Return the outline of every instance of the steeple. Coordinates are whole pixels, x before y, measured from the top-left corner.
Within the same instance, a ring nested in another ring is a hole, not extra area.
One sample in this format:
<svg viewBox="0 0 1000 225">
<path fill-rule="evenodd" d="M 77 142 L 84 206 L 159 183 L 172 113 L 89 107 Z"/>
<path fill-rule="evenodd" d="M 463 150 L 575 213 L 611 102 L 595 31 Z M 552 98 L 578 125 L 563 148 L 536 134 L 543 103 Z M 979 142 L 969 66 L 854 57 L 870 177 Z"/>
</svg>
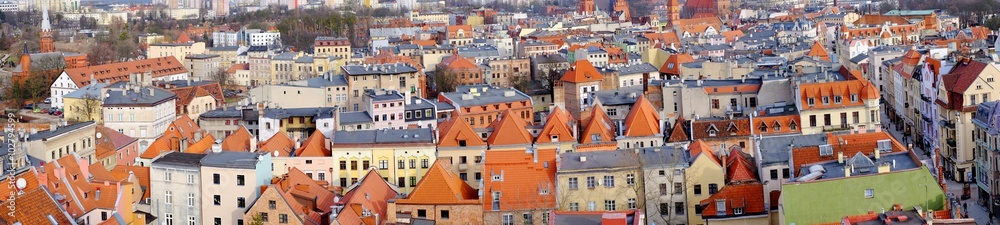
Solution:
<svg viewBox="0 0 1000 225">
<path fill-rule="evenodd" d="M 48 12 L 48 8 L 47 4 L 43 4 L 43 10 L 42 21 L 40 25 L 41 30 L 40 34 L 39 45 L 40 47 L 39 52 L 44 53 L 51 52 L 55 52 L 54 46 L 54 42 L 52 34 L 51 27 L 49 20 Z"/>
<path fill-rule="evenodd" d="M 49 31 L 51 30 L 51 26 L 49 20 L 48 8 L 47 4 L 43 4 L 43 12 L 41 26 L 42 31 Z"/>
</svg>

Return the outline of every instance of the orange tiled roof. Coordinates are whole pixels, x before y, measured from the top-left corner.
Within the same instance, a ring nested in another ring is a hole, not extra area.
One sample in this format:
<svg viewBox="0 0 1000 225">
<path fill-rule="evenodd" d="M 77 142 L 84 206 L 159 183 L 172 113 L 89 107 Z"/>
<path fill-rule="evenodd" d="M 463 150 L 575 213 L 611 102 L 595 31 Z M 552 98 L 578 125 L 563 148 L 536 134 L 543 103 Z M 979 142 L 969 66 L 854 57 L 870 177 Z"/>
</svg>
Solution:
<svg viewBox="0 0 1000 225">
<path fill-rule="evenodd" d="M 742 215 L 748 216 L 765 214 L 769 212 L 764 205 L 764 192 L 763 185 L 756 181 L 734 184 L 729 184 L 723 187 L 715 194 L 700 202 L 704 209 L 702 216 L 708 219 L 715 218 L 725 218 L 731 216 L 737 216 L 732 209 L 739 208 L 743 208 Z M 721 200 L 725 203 L 725 213 L 721 215 L 717 209 L 717 202 Z"/>
<path fill-rule="evenodd" d="M 660 68 L 660 72 L 669 74 L 678 75 L 680 74 L 680 68 L 682 64 L 695 61 L 690 54 L 684 53 L 681 54 L 676 54 L 672 55 L 662 64 Z"/>
<path fill-rule="evenodd" d="M 826 156 L 821 156 L 819 152 L 819 148 L 816 146 L 797 148 L 793 149 L 792 157 L 794 164 L 794 171 L 798 177 L 800 166 L 826 161 L 837 160 L 838 154 L 842 152 L 845 157 L 850 157 L 855 155 L 860 152 L 868 155 L 873 154 L 874 149 L 877 149 L 877 140 L 891 140 L 892 146 L 892 152 L 899 152 L 906 151 L 905 147 L 885 132 L 872 132 L 870 133 L 848 134 L 835 135 L 829 132 L 827 135 L 828 144 L 832 146 L 834 154 Z M 839 140 L 843 140 L 845 144 L 841 145 Z"/>
<path fill-rule="evenodd" d="M 692 123 L 692 138 L 696 139 L 711 138 L 722 138 L 743 137 L 750 136 L 752 133 L 749 118 L 734 118 L 732 119 L 704 120 L 697 120 Z M 714 131 L 714 136 L 712 133 Z"/>
<path fill-rule="evenodd" d="M 438 65 L 442 68 L 456 70 L 477 70 L 480 68 L 464 57 L 454 52 L 451 56 L 441 61 Z"/>
<path fill-rule="evenodd" d="M 211 151 L 212 145 L 215 143 L 216 139 L 210 134 L 206 134 L 202 139 L 188 146 L 185 152 L 190 153 L 205 153 L 209 151 Z"/>
<path fill-rule="evenodd" d="M 668 31 L 670 32 L 648 33 L 642 34 L 653 42 L 657 41 L 665 44 L 663 45 L 668 46 L 671 44 L 678 48 L 680 47 L 680 40 L 676 32 Z"/>
<path fill-rule="evenodd" d="M 739 38 L 743 37 L 745 35 L 743 31 L 741 30 L 734 30 L 730 31 L 725 31 L 720 33 L 721 35 L 725 37 L 727 43 L 728 42 L 729 43 L 734 42 Z"/>
<path fill-rule="evenodd" d="M 469 124 L 461 120 L 460 109 L 452 112 L 451 117 L 447 120 L 440 123 L 437 130 L 441 131 L 441 136 L 437 147 L 460 147 L 460 141 L 465 141 L 466 146 L 487 146 L 486 142 L 482 140 Z"/>
<path fill-rule="evenodd" d="M 369 170 L 364 177 L 351 187 L 340 201 L 335 204 L 346 207 L 341 213 L 337 215 L 336 220 L 341 224 L 359 224 L 372 225 L 381 224 L 386 218 L 381 216 L 378 221 L 374 221 L 374 216 L 362 217 L 361 208 L 368 209 L 373 214 L 386 215 L 387 201 L 396 197 L 399 193 L 396 189 L 384 180 L 381 177 L 376 170 Z M 347 208 L 356 208 L 356 210 L 347 210 Z"/>
<path fill-rule="evenodd" d="M 48 216 L 52 216 L 58 224 L 71 224 L 75 220 L 67 215 L 46 188 L 35 187 L 35 188 L 26 189 L 23 194 L 16 198 L 16 208 L 12 211 L 10 207 L 0 207 L 0 219 L 5 222 L 11 224 L 17 223 L 24 224 L 51 224 Z"/>
<path fill-rule="evenodd" d="M 801 94 L 801 98 L 803 110 L 816 109 L 835 108 L 849 106 L 864 106 L 864 100 L 876 99 L 880 97 L 878 92 L 874 88 L 872 84 L 865 80 L 846 80 L 842 81 L 819 83 L 813 83 L 801 84 L 799 87 Z M 856 102 L 851 102 L 850 96 L 853 94 L 858 95 L 859 100 Z M 823 104 L 822 97 L 829 97 L 829 104 Z M 835 96 L 841 96 L 841 103 L 837 104 L 835 101 Z M 814 104 L 810 105 L 809 100 L 812 97 Z"/>
<path fill-rule="evenodd" d="M 758 179 L 755 166 L 742 151 L 742 148 L 737 145 L 731 147 L 727 157 L 726 167 L 727 171 L 726 176 L 727 182 L 757 181 Z"/>
<path fill-rule="evenodd" d="M 658 113 L 644 96 L 643 94 L 636 101 L 624 122 L 626 129 L 623 135 L 629 137 L 641 137 L 658 135 L 662 134 L 660 123 L 660 118 Z"/>
<path fill-rule="evenodd" d="M 309 221 L 315 224 L 326 224 L 322 222 L 322 215 L 332 211 L 331 206 L 335 204 L 336 194 L 321 185 L 325 181 L 318 181 L 314 180 L 297 168 L 292 167 L 289 172 L 281 176 L 279 180 L 268 188 L 278 191 L 283 200 L 287 203 L 295 215 L 306 221 Z"/>
<path fill-rule="evenodd" d="M 437 161 L 431 167 L 417 185 L 415 189 L 404 199 L 396 200 L 397 204 L 428 204 L 439 205 L 462 204 L 479 204 L 479 199 L 478 192 L 455 174 L 443 166 L 441 161 Z"/>
<path fill-rule="evenodd" d="M 138 166 L 134 166 L 118 165 L 110 172 L 115 178 L 116 180 L 121 181 L 131 182 L 134 186 L 136 183 L 142 187 L 146 187 L 141 199 L 145 199 L 150 197 L 150 192 L 148 188 L 150 187 L 150 178 L 149 171 L 150 167 Z M 126 180 L 131 172 L 137 179 L 133 181 Z"/>
<path fill-rule="evenodd" d="M 492 210 L 492 192 L 500 192 L 500 211 L 530 210 L 541 209 L 550 209 L 555 207 L 555 194 L 556 151 L 552 149 L 539 149 L 537 162 L 534 161 L 533 155 L 522 151 L 487 151 L 484 160 L 483 174 L 484 178 L 482 191 L 483 195 L 483 211 Z M 501 175 L 502 180 L 491 180 L 494 174 Z M 539 194 L 542 188 L 549 189 L 549 194 Z"/>
<path fill-rule="evenodd" d="M 328 157 L 332 155 L 332 153 L 330 149 L 326 147 L 327 141 L 325 135 L 318 131 L 314 131 L 303 143 L 295 152 L 296 156 L 301 157 Z"/>
<path fill-rule="evenodd" d="M 30 190 L 37 189 L 42 186 L 47 185 L 45 184 L 39 185 L 39 176 L 45 174 L 37 174 L 40 172 L 45 172 L 37 170 L 40 167 L 30 167 L 28 171 L 15 176 L 15 180 L 19 179 L 23 179 L 27 182 L 24 190 Z M 0 185 L 0 200 L 6 200 L 10 198 L 10 194 L 13 187 L 9 187 L 6 185 Z M 7 213 L 3 213 L 3 215 L 7 215 Z"/>
<path fill-rule="evenodd" d="M 800 120 L 800 116 L 797 114 L 791 114 L 787 115 L 773 116 L 763 115 L 754 118 L 754 127 L 753 134 L 768 135 L 773 135 L 795 133 L 802 132 L 799 128 Z"/>
<path fill-rule="evenodd" d="M 533 137 L 526 128 L 527 122 L 512 111 L 509 109 L 504 111 L 500 119 L 490 125 L 493 129 L 493 131 L 488 138 L 487 142 L 490 146 L 507 145 L 532 144 Z"/>
<path fill-rule="evenodd" d="M 295 148 L 295 141 L 290 138 L 284 131 L 280 131 L 262 144 L 257 150 L 258 153 L 264 152 L 268 153 L 279 152 L 279 157 L 289 157 Z"/>
<path fill-rule="evenodd" d="M 887 22 L 891 24 L 910 24 L 909 20 L 902 16 L 887 15 L 871 14 L 863 15 L 853 23 L 858 26 L 863 25 L 872 25 L 879 26 L 884 24 Z"/>
<path fill-rule="evenodd" d="M 67 69 L 64 71 L 75 84 L 79 87 L 83 87 L 90 84 L 92 75 L 97 82 L 107 83 L 111 83 L 119 81 L 127 81 L 130 74 L 150 72 L 153 78 L 164 76 L 184 73 L 188 72 L 187 68 L 174 57 L 168 56 L 162 57 L 124 62 L 114 63 Z"/>
<path fill-rule="evenodd" d="M 591 82 L 598 82 L 602 81 L 604 77 L 597 70 L 588 60 L 578 60 L 572 64 L 572 66 L 563 75 L 560 80 L 564 82 L 576 83 Z"/>
<path fill-rule="evenodd" d="M 394 54 L 392 51 L 386 50 L 380 50 L 378 54 L 374 56 L 366 58 L 364 60 L 366 64 L 380 64 L 399 63 L 403 63 L 414 67 L 419 70 L 423 69 L 423 63 L 417 63 L 409 57 Z"/>
<path fill-rule="evenodd" d="M 807 54 L 807 56 L 812 57 L 818 57 L 820 60 L 829 62 L 830 61 L 829 54 L 825 48 L 821 45 L 819 41 L 816 41 Z"/>
<path fill-rule="evenodd" d="M 685 121 L 681 114 L 675 121 L 669 137 L 667 141 L 670 142 L 676 142 L 687 141 L 691 138 L 687 133 L 688 131 L 684 125 Z"/>
<path fill-rule="evenodd" d="M 223 150 L 230 151 L 241 151 L 246 152 L 250 151 L 251 147 L 251 140 L 254 137 L 249 132 L 244 126 L 240 126 L 237 130 L 224 139 L 221 144 Z"/>
<path fill-rule="evenodd" d="M 92 197 L 94 196 L 94 188 L 88 180 L 89 170 L 80 166 L 89 167 L 89 164 L 79 164 L 80 160 L 86 161 L 86 159 L 79 159 L 71 154 L 44 165 L 47 186 L 54 195 L 59 194 L 66 197 L 66 201 L 69 206 L 66 210 L 69 214 L 81 215 L 94 209 L 98 206 Z"/>
<path fill-rule="evenodd" d="M 715 156 L 714 150 L 706 143 L 702 140 L 698 139 L 692 142 L 688 147 L 691 158 L 694 159 L 699 156 L 707 157 L 717 164 L 719 166 L 723 165 L 719 158 Z"/>
<path fill-rule="evenodd" d="M 175 41 L 175 43 L 188 43 L 193 42 L 190 37 L 187 33 L 186 31 L 182 31 L 178 37 Z"/>
<path fill-rule="evenodd" d="M 462 38 L 472 38 L 473 34 L 473 31 L 471 25 L 453 25 L 447 27 L 447 39 L 451 39 L 460 38 L 456 36 L 460 30 L 464 32 L 465 36 Z"/>
<path fill-rule="evenodd" d="M 547 117 L 543 128 L 536 139 L 535 143 L 553 143 L 552 136 L 555 135 L 560 139 L 557 141 L 562 141 L 575 140 L 573 129 L 569 126 L 572 124 L 575 125 L 575 121 L 573 121 L 572 116 L 566 111 L 559 107 L 554 107 L 551 112 Z"/>
<path fill-rule="evenodd" d="M 591 144 L 598 143 L 593 140 L 593 135 L 599 135 L 599 142 L 613 142 L 615 137 L 614 138 L 613 132 L 615 129 L 615 124 L 606 113 L 601 105 L 596 105 L 591 110 L 591 114 L 587 123 L 581 135 L 580 140 L 580 144 Z"/>
<path fill-rule="evenodd" d="M 761 84 L 738 84 L 740 85 L 721 86 L 707 87 L 703 87 L 703 90 L 708 94 L 721 94 L 744 93 L 756 93 L 759 91 Z"/>
</svg>

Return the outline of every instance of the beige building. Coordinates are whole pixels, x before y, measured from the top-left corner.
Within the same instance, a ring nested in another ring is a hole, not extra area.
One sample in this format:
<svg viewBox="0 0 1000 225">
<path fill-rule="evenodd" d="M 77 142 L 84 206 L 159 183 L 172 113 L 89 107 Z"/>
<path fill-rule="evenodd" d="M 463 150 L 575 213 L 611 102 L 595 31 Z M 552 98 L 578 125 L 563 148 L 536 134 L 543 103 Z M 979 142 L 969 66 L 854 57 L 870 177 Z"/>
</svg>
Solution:
<svg viewBox="0 0 1000 225">
<path fill-rule="evenodd" d="M 223 151 L 220 140 L 212 145 L 212 151 L 206 155 L 200 160 L 201 168 L 200 174 L 201 192 L 201 207 L 202 213 L 201 224 L 240 224 L 246 222 L 242 220 L 245 211 L 255 202 L 260 193 L 260 186 L 270 184 L 272 176 L 270 172 L 271 162 L 271 155 L 248 152 L 239 152 Z"/>
<path fill-rule="evenodd" d="M 261 85 L 267 84 L 271 84 L 272 70 L 271 57 L 249 57 L 248 61 L 249 67 L 249 86 L 254 87 Z"/>
<path fill-rule="evenodd" d="M 803 134 L 811 134 L 856 128 L 861 129 L 868 129 L 879 125 L 880 96 L 873 84 L 865 80 L 842 80 L 838 81 L 820 80 L 814 83 L 806 83 L 801 80 L 810 80 L 806 78 L 793 82 L 793 91 L 796 106 L 800 109 L 800 120 Z"/>
<path fill-rule="evenodd" d="M 940 153 L 943 159 L 944 170 L 952 173 L 956 181 L 967 182 L 977 173 L 973 167 L 975 157 L 974 150 L 976 145 L 973 141 L 972 132 L 975 128 L 972 119 L 976 112 L 976 106 L 980 103 L 996 99 L 997 91 L 996 87 L 1000 86 L 995 80 L 1000 74 L 995 64 L 968 59 L 961 59 L 947 74 L 942 76 L 942 80 L 938 80 L 938 97 L 939 115 L 943 124 L 940 130 Z"/>
<path fill-rule="evenodd" d="M 522 57 L 520 58 L 505 58 L 490 60 L 486 61 L 489 68 L 483 72 L 484 82 L 499 87 L 511 87 L 513 81 L 518 77 L 529 83 L 531 79 L 531 70 L 530 59 Z"/>
<path fill-rule="evenodd" d="M 716 156 L 718 146 L 709 146 L 704 142 L 697 140 L 688 146 L 689 152 L 692 157 L 690 165 L 683 173 L 685 177 L 681 187 L 684 191 L 687 204 L 686 210 L 689 224 L 696 225 L 704 224 L 704 220 L 701 216 L 702 209 L 699 203 L 714 194 L 725 185 L 725 172 L 722 166 L 722 162 Z"/>
<path fill-rule="evenodd" d="M 41 160 L 44 162 L 52 162 L 66 155 L 73 154 L 81 158 L 87 159 L 91 164 L 96 162 L 94 137 L 96 130 L 96 123 L 92 121 L 87 121 L 69 125 L 61 124 L 53 124 L 49 130 L 41 131 L 34 131 L 28 137 L 27 144 L 27 155 Z"/>
<path fill-rule="evenodd" d="M 215 72 L 216 74 L 220 70 L 227 69 L 224 67 L 220 67 L 220 59 L 219 55 L 209 54 L 192 54 L 194 55 L 189 55 L 182 61 L 189 70 L 191 72 L 190 77 L 195 79 L 204 80 L 216 80 L 217 78 L 213 77 Z"/>
<path fill-rule="evenodd" d="M 324 37 L 317 37 L 314 43 L 314 48 L 313 53 L 318 56 L 334 56 L 338 57 L 342 59 L 350 59 L 352 54 L 350 41 L 346 38 Z"/>
<path fill-rule="evenodd" d="M 254 88 L 248 92 L 255 103 L 263 103 L 267 106 L 273 107 L 294 108 L 323 107 L 330 107 L 339 106 L 345 110 L 349 102 L 348 89 L 347 83 L 344 75 L 329 75 L 303 80 L 290 82 L 285 85 L 265 85 Z"/>
<path fill-rule="evenodd" d="M 424 129 L 380 130 L 350 131 L 352 132 L 336 131 L 331 144 L 332 158 L 340 164 L 333 169 L 334 185 L 346 187 L 357 183 L 372 167 L 390 183 L 395 183 L 401 193 L 410 193 L 435 161 L 436 150 L 432 130 Z"/>
<path fill-rule="evenodd" d="M 144 151 L 148 146 L 166 130 L 170 123 L 176 119 L 176 107 L 177 97 L 172 93 L 162 89 L 123 82 L 119 82 L 108 86 L 102 107 L 104 126 L 118 131 L 131 137 L 139 139 L 140 151 Z"/>
<path fill-rule="evenodd" d="M 188 55 L 201 54 L 206 54 L 206 46 L 204 42 L 195 42 L 191 43 L 164 43 L 150 44 L 147 50 L 146 58 L 154 58 L 170 56 L 175 57 L 178 61 L 185 62 L 185 60 Z"/>
<path fill-rule="evenodd" d="M 102 112 L 103 96 L 104 87 L 110 85 L 106 83 L 94 83 L 72 92 L 68 93 L 63 96 L 64 108 L 64 118 L 69 121 L 73 122 L 94 121 L 98 123 L 102 123 L 103 116 Z"/>
<path fill-rule="evenodd" d="M 392 64 L 379 64 L 349 65 L 341 67 L 346 79 L 348 86 L 348 111 L 359 111 L 365 109 L 361 104 L 365 104 L 363 98 L 365 90 L 374 89 L 397 90 L 404 94 L 404 96 L 411 96 L 424 97 L 425 80 L 423 72 L 418 68 L 408 64 L 398 63 Z"/>
<path fill-rule="evenodd" d="M 644 207 L 644 197 L 642 171 L 638 164 L 639 160 L 638 155 L 633 150 L 618 150 L 612 151 L 575 152 L 561 154 L 556 175 L 558 184 L 556 191 L 558 210 L 573 211 L 611 211 L 632 210 Z"/>
<path fill-rule="evenodd" d="M 247 50 L 247 47 L 233 46 L 228 46 L 226 47 L 220 47 L 208 48 L 206 54 L 211 54 L 219 56 L 219 66 L 222 68 L 228 68 L 234 64 L 242 63 L 246 63 L 245 60 L 241 63 L 238 59 L 238 54 Z"/>
</svg>

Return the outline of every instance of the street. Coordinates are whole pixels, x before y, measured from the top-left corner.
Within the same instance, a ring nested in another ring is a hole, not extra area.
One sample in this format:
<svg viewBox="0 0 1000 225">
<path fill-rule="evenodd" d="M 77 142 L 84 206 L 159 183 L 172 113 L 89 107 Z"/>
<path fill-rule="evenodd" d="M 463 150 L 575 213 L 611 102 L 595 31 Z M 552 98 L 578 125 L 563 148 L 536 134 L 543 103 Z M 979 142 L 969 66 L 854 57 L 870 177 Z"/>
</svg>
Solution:
<svg viewBox="0 0 1000 225">
<path fill-rule="evenodd" d="M 1000 220 L 996 220 L 990 221 L 989 215 L 986 209 L 986 207 L 977 203 L 978 195 L 979 191 L 977 189 L 976 184 L 972 184 L 971 197 L 968 199 L 961 202 L 967 203 L 969 217 L 974 219 L 978 225 L 996 224 L 1000 224 Z M 902 131 L 894 129 L 887 116 L 884 112 L 881 115 L 881 120 L 890 134 L 901 143 L 905 145 L 908 143 L 903 141 L 903 136 Z M 963 189 L 962 184 L 949 179 L 944 179 L 947 185 L 946 194 L 952 194 L 952 196 L 961 196 Z M 920 159 L 926 163 L 930 163 L 932 162 L 926 154 L 926 150 L 918 147 L 914 146 L 914 152 Z M 912 142 L 915 140 L 910 140 L 908 141 Z"/>
</svg>

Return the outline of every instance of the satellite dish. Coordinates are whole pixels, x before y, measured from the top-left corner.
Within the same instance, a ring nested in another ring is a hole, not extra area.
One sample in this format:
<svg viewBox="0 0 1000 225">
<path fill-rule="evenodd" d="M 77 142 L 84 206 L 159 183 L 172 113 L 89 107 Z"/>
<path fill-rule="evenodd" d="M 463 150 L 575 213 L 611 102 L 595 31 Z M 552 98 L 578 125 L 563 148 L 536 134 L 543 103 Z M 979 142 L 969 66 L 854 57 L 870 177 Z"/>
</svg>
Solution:
<svg viewBox="0 0 1000 225">
<path fill-rule="evenodd" d="M 16 186 L 18 189 L 22 189 L 26 188 L 27 183 L 25 179 L 23 178 L 18 178 L 16 181 Z"/>
<path fill-rule="evenodd" d="M 96 138 L 100 139 L 101 137 L 102 139 L 102 133 L 96 133 Z"/>
<path fill-rule="evenodd" d="M 278 157 L 279 156 L 279 152 L 278 151 L 274 151 L 273 154 L 274 157 Z"/>
</svg>

